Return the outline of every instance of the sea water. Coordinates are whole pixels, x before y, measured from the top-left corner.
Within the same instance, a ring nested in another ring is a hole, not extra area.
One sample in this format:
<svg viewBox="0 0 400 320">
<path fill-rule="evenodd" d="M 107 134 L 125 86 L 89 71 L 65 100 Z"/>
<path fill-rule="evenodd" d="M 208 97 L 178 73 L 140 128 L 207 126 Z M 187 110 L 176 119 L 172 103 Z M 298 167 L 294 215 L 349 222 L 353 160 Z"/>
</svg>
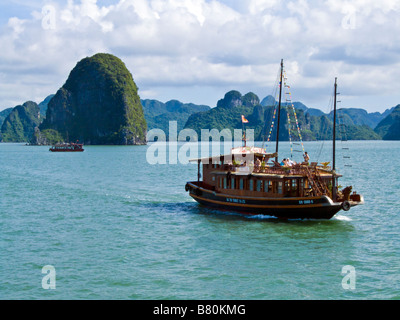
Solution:
<svg viewBox="0 0 400 320">
<path fill-rule="evenodd" d="M 364 196 L 365 204 L 337 214 L 333 219 L 324 221 L 304 220 L 286 221 L 264 216 L 247 217 L 200 206 L 185 191 L 185 182 L 197 180 L 197 165 L 167 161 L 163 164 L 149 164 L 149 146 L 85 146 L 84 153 L 51 153 L 47 147 L 27 146 L 20 144 L 0 144 L 0 299 L 233 299 L 400 299 L 400 201 L 400 142 L 370 141 L 351 141 L 343 149 L 338 142 L 337 170 L 343 175 L 339 183 L 343 186 L 350 185 Z M 331 161 L 331 142 L 305 142 L 304 147 L 314 161 Z M 290 157 L 290 144 L 283 141 L 280 148 L 280 157 Z"/>
</svg>

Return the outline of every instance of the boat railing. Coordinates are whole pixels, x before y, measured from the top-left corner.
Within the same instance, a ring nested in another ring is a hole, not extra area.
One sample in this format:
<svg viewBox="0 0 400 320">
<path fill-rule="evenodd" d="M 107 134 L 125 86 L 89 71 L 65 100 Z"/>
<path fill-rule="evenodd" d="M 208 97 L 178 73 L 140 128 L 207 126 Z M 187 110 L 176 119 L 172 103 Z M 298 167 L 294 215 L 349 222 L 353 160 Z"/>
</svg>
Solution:
<svg viewBox="0 0 400 320">
<path fill-rule="evenodd" d="M 304 175 L 307 168 L 315 172 L 319 170 L 329 172 L 331 168 L 327 166 L 318 165 L 314 163 L 310 164 L 297 164 L 290 166 L 278 166 L 275 164 L 270 163 L 266 165 L 252 165 L 254 164 L 246 165 L 240 165 L 224 164 L 220 169 L 224 171 L 234 172 L 240 174 L 262 173 L 266 174 L 287 175 Z"/>
<path fill-rule="evenodd" d="M 253 172 L 256 173 L 274 174 L 287 175 L 294 175 L 301 174 L 302 172 L 301 167 L 300 165 L 296 165 L 289 167 L 278 166 L 274 166 L 270 165 L 272 166 L 268 166 L 262 167 L 264 166 L 259 167 L 255 167 Z"/>
</svg>

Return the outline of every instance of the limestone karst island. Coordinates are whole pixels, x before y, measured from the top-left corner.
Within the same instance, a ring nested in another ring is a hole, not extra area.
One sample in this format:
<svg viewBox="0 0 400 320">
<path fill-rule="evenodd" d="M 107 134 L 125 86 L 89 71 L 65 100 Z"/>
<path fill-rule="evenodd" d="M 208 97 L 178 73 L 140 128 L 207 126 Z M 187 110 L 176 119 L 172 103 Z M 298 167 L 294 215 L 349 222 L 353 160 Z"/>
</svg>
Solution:
<svg viewBox="0 0 400 320">
<path fill-rule="evenodd" d="M 222 99 L 218 101 L 215 108 L 172 100 L 165 103 L 155 100 L 141 100 L 132 75 L 122 60 L 112 54 L 99 53 L 91 57 L 87 57 L 78 62 L 71 72 L 64 85 L 54 94 L 49 95 L 40 103 L 29 101 L 15 107 L 6 109 L 0 112 L 0 142 L 26 142 L 33 145 L 50 145 L 61 142 L 79 141 L 87 145 L 137 145 L 146 144 L 146 133 L 153 128 L 163 129 L 167 134 L 169 121 L 177 121 L 179 130 L 186 128 L 194 129 L 198 133 L 203 129 L 241 129 L 240 116 L 244 114 L 250 121 L 247 129 L 254 129 L 256 141 L 264 141 L 276 102 L 273 96 L 267 96 L 261 100 L 258 96 L 251 92 L 244 95 L 235 90 L 228 91 Z M 388 109 L 382 113 L 377 112 L 371 113 L 359 108 L 345 108 L 340 110 L 346 128 L 348 140 L 400 140 L 400 105 Z M 332 133 L 333 121 L 332 113 L 326 114 L 318 109 L 309 108 L 300 102 L 293 102 L 304 141 L 323 140 L 329 139 Z M 284 104 L 281 113 L 281 127 L 287 127 L 290 121 L 287 117 L 286 107 Z M 279 139 L 288 142 L 287 130 L 282 130 Z"/>
</svg>

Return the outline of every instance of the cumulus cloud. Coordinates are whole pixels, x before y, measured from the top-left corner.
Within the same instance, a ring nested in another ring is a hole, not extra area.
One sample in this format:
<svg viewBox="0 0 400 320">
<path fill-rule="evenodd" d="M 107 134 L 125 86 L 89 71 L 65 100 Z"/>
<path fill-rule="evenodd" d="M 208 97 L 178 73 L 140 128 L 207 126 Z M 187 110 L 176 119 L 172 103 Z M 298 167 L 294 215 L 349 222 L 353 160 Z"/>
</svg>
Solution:
<svg viewBox="0 0 400 320">
<path fill-rule="evenodd" d="M 0 54 L 1 82 L 7 84 L 0 87 L 0 109 L 18 104 L 29 99 L 38 101 L 57 90 L 64 83 L 70 71 L 80 59 L 98 52 L 109 52 L 121 58 L 132 73 L 143 97 L 164 100 L 185 98 L 192 102 L 214 105 L 228 90 L 253 91 L 262 97 L 271 93 L 281 57 L 285 59 L 288 75 L 292 81 L 293 92 L 299 92 L 294 97 L 305 102 L 316 103 L 331 92 L 327 89 L 337 75 L 344 85 L 352 88 L 347 90 L 349 97 L 384 94 L 383 99 L 391 96 L 385 83 L 377 81 L 383 73 L 397 78 L 400 58 L 400 35 L 400 0 L 386 0 L 378 2 L 370 0 L 343 1 L 269 0 L 247 0 L 239 2 L 224 0 L 118 0 L 113 2 L 92 0 L 53 0 L 36 4 L 29 17 L 10 16 L 7 22 L 0 27 Z M 187 92 L 191 92 L 194 96 L 187 98 Z M 399 89 L 397 84 L 391 90 Z M 181 97 L 175 94 L 183 92 Z M 316 92 L 311 95 L 311 88 Z"/>
</svg>

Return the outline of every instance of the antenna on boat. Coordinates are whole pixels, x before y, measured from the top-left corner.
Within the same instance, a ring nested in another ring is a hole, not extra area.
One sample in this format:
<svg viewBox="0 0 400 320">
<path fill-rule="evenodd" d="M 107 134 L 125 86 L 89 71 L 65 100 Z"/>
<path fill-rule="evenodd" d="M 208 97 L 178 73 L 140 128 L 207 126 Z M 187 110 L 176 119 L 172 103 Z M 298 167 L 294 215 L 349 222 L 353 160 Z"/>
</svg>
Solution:
<svg viewBox="0 0 400 320">
<path fill-rule="evenodd" d="M 278 155 L 279 137 L 280 120 L 281 102 L 282 95 L 283 77 L 283 59 L 281 59 L 281 64 L 280 83 L 280 87 L 279 98 L 278 109 L 277 128 L 276 147 L 276 154 L 275 161 L 278 162 Z"/>
<path fill-rule="evenodd" d="M 335 161 L 336 157 L 336 114 L 337 94 L 337 79 L 335 76 L 334 93 L 334 108 L 333 129 L 333 152 L 332 173 L 332 200 L 336 202 L 336 177 L 335 179 L 336 173 L 336 165 Z"/>
</svg>

